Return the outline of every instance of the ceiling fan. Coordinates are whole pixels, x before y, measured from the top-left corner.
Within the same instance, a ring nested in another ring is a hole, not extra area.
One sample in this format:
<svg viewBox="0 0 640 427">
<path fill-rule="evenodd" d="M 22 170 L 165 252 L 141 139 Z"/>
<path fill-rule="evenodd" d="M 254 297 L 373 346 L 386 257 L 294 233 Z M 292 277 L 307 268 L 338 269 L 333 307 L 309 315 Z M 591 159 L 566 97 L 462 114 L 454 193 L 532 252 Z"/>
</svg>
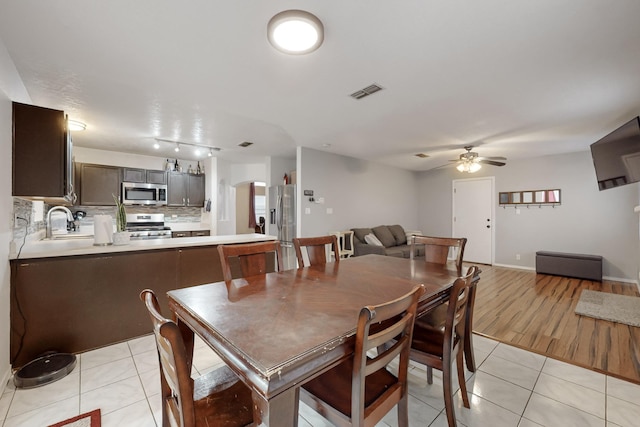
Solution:
<svg viewBox="0 0 640 427">
<path fill-rule="evenodd" d="M 494 166 L 503 166 L 507 163 L 503 162 L 508 159 L 504 157 L 479 157 L 477 152 L 472 152 L 473 146 L 465 146 L 466 153 L 460 154 L 459 159 L 449 160 L 452 162 L 456 162 L 457 164 L 456 168 L 461 172 L 474 173 L 481 169 L 483 163 Z"/>
</svg>

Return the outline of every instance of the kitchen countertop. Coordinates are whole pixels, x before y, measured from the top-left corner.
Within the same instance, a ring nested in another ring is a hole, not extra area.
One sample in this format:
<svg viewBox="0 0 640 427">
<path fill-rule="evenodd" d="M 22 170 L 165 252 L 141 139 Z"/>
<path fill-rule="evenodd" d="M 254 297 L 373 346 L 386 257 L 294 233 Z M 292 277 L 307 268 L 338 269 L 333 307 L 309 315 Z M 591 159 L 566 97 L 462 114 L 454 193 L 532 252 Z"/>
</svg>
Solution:
<svg viewBox="0 0 640 427">
<path fill-rule="evenodd" d="M 83 238 L 64 240 L 47 240 L 27 241 L 20 251 L 21 241 L 11 248 L 9 259 L 28 259 L 83 255 L 92 254 L 104 254 L 172 248 L 206 246 L 223 244 L 248 243 L 277 239 L 275 237 L 261 234 L 241 234 L 237 235 L 205 236 L 170 239 L 135 240 L 126 245 L 93 246 L 94 238 Z"/>
</svg>

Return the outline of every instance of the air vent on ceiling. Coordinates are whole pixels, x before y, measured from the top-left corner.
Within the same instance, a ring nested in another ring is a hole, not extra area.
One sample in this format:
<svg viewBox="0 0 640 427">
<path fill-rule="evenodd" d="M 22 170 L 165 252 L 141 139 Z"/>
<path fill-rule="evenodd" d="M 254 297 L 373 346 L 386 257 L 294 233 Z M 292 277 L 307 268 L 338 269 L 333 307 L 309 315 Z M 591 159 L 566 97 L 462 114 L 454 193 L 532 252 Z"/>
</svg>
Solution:
<svg viewBox="0 0 640 427">
<path fill-rule="evenodd" d="M 246 141 L 241 143 L 240 142 L 239 146 L 245 148 L 250 146 L 254 144 L 251 142 Z"/>
<path fill-rule="evenodd" d="M 373 84 L 369 86 L 355 92 L 350 95 L 353 98 L 358 100 L 384 89 L 376 84 Z"/>
<path fill-rule="evenodd" d="M 415 154 L 416 157 L 421 158 L 428 158 L 429 156 L 428 154 L 422 153 L 419 153 Z"/>
</svg>

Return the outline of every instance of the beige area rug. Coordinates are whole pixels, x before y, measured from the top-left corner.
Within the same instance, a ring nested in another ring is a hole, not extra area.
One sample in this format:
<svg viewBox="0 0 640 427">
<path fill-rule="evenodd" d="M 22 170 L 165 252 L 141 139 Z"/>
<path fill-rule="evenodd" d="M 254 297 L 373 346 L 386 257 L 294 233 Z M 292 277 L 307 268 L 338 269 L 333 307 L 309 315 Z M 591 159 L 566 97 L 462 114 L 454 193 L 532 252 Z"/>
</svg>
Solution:
<svg viewBox="0 0 640 427">
<path fill-rule="evenodd" d="M 100 408 L 92 411 L 49 426 L 50 427 L 101 427 L 101 417 Z"/>
<path fill-rule="evenodd" d="M 583 290 L 581 294 L 575 310 L 576 314 L 587 316 L 629 325 L 633 326 L 640 327 L 640 297 L 620 295 L 588 290 Z"/>
</svg>

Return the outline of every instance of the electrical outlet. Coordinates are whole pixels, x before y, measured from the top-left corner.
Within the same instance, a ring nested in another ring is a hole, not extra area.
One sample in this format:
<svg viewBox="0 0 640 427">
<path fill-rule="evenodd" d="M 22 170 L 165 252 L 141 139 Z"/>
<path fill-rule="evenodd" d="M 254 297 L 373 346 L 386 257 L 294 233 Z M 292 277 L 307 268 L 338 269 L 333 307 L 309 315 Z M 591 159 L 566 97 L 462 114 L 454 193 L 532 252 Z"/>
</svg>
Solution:
<svg viewBox="0 0 640 427">
<path fill-rule="evenodd" d="M 520 260 L 520 254 L 516 254 L 516 260 Z"/>
</svg>

